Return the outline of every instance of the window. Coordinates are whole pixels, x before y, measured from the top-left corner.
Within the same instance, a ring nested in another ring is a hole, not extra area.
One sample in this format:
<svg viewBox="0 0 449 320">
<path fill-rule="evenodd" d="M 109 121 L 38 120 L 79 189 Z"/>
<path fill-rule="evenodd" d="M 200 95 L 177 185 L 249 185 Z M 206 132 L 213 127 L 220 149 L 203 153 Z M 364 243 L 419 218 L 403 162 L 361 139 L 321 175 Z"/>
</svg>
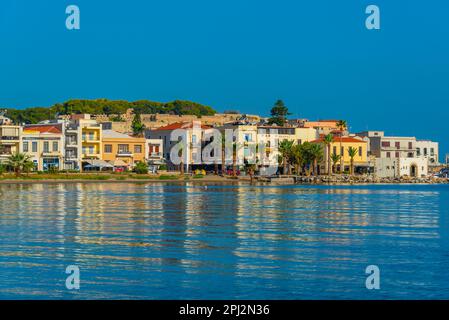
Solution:
<svg viewBox="0 0 449 320">
<path fill-rule="evenodd" d="M 49 153 L 49 142 L 47 141 L 44 142 L 43 152 L 48 153 Z"/>
<path fill-rule="evenodd" d="M 434 148 L 430 148 L 430 155 L 433 156 L 435 155 L 434 150 Z"/>
<path fill-rule="evenodd" d="M 29 146 L 28 142 L 23 142 L 23 152 L 28 152 L 29 150 Z"/>
<path fill-rule="evenodd" d="M 192 143 L 194 143 L 194 145 L 197 141 L 197 136 L 196 135 L 192 135 Z"/>
<path fill-rule="evenodd" d="M 409 152 L 408 154 L 408 158 L 413 158 L 414 157 L 412 152 Z"/>
<path fill-rule="evenodd" d="M 252 140 L 252 135 L 250 134 L 244 134 L 244 138 L 245 142 L 251 142 Z"/>
<path fill-rule="evenodd" d="M 89 132 L 89 140 L 93 141 L 94 139 L 94 133 L 93 132 Z"/>
<path fill-rule="evenodd" d="M 37 152 L 38 148 L 37 142 L 32 142 L 32 152 L 36 153 Z"/>
<path fill-rule="evenodd" d="M 409 142 L 408 145 L 408 149 L 413 149 L 413 146 L 412 142 Z"/>
<path fill-rule="evenodd" d="M 361 158 L 362 156 L 362 147 L 359 147 L 358 153 Z"/>
<path fill-rule="evenodd" d="M 333 148 L 333 154 L 336 155 L 337 153 L 337 148 L 335 145 Z"/>
<path fill-rule="evenodd" d="M 418 158 L 421 154 L 420 148 L 417 148 L 416 150 Z"/>
<path fill-rule="evenodd" d="M 400 153 L 399 152 L 395 152 L 395 157 L 398 158 L 400 157 Z"/>
<path fill-rule="evenodd" d="M 424 148 L 424 156 L 427 156 L 427 148 Z"/>
<path fill-rule="evenodd" d="M 59 148 L 58 143 L 59 142 L 53 142 L 53 151 L 56 152 L 57 152 Z"/>
<path fill-rule="evenodd" d="M 396 149 L 400 149 L 400 142 L 395 142 L 395 145 Z"/>
<path fill-rule="evenodd" d="M 125 153 L 129 153 L 129 145 L 127 144 L 119 144 L 118 147 L 118 153 L 120 154 Z"/>
<path fill-rule="evenodd" d="M 341 147 L 340 153 L 341 157 L 344 157 L 344 147 Z"/>
<path fill-rule="evenodd" d="M 112 145 L 108 144 L 106 145 L 105 146 L 105 153 L 112 153 Z"/>
<path fill-rule="evenodd" d="M 94 154 L 94 146 L 89 146 L 89 154 Z"/>
<path fill-rule="evenodd" d="M 137 153 L 142 153 L 142 146 L 140 145 L 135 145 L 134 148 L 134 152 Z"/>
<path fill-rule="evenodd" d="M 390 158 L 391 157 L 391 153 L 389 152 L 387 152 L 386 155 L 387 158 Z"/>
<path fill-rule="evenodd" d="M 390 147 L 390 142 L 388 141 L 382 141 L 382 147 Z"/>
</svg>

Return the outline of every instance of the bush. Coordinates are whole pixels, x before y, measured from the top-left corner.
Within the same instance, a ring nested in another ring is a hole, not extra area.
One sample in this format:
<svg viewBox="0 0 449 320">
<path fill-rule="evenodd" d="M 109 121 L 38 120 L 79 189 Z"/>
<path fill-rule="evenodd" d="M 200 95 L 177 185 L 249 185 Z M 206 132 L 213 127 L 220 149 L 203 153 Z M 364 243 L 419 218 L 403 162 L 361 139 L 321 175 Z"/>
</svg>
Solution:
<svg viewBox="0 0 449 320">
<path fill-rule="evenodd" d="M 162 180 L 176 180 L 180 177 L 179 176 L 171 175 L 163 175 L 159 176 L 159 179 Z"/>
<path fill-rule="evenodd" d="M 6 171 L 6 167 L 2 164 L 0 164 L 0 175 L 4 174 Z"/>
<path fill-rule="evenodd" d="M 51 166 L 49 167 L 47 172 L 50 174 L 57 174 L 59 173 L 59 169 L 58 168 L 54 166 Z"/>
<path fill-rule="evenodd" d="M 165 172 L 168 168 L 166 164 L 163 164 L 159 166 L 159 170 L 165 170 Z"/>
<path fill-rule="evenodd" d="M 145 163 L 141 162 L 137 163 L 133 171 L 138 174 L 148 174 L 148 167 Z"/>
</svg>

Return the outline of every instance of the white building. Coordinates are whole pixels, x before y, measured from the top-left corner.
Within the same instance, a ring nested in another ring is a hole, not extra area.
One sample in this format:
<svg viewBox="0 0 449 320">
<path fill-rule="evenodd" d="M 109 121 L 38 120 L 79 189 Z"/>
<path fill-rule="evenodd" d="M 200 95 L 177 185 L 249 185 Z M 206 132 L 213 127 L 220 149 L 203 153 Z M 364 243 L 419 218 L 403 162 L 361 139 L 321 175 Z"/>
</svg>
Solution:
<svg viewBox="0 0 449 320">
<path fill-rule="evenodd" d="M 64 149 L 62 124 L 39 124 L 37 125 L 28 125 L 23 128 L 21 148 L 20 152 L 30 155 L 37 171 L 46 171 L 52 168 L 59 170 L 63 169 L 63 159 Z"/>
<path fill-rule="evenodd" d="M 428 161 L 424 157 L 418 156 L 417 141 L 415 137 L 385 136 L 384 131 L 367 131 L 363 132 L 357 133 L 358 136 L 369 138 L 369 155 L 376 157 L 375 170 L 375 175 L 379 177 L 399 177 L 404 176 L 419 177 L 428 175 Z"/>
<path fill-rule="evenodd" d="M 177 145 L 179 141 L 171 141 L 172 133 L 176 130 L 183 130 L 186 142 L 189 148 L 185 147 L 189 152 L 183 154 L 183 164 L 187 172 L 190 165 L 201 163 L 201 149 L 204 131 L 211 128 L 208 126 L 202 125 L 197 120 L 192 122 L 180 123 L 175 123 L 152 130 L 148 130 L 145 132 L 145 136 L 148 142 L 147 146 L 149 154 L 149 159 L 151 163 L 151 155 L 155 156 L 158 159 L 165 158 L 169 170 L 179 170 L 179 165 L 173 162 L 170 156 L 171 151 L 173 146 Z"/>
<path fill-rule="evenodd" d="M 418 157 L 423 157 L 427 159 L 430 166 L 439 164 L 439 146 L 438 142 L 434 142 L 429 140 L 417 140 L 416 144 L 417 156 Z"/>
</svg>

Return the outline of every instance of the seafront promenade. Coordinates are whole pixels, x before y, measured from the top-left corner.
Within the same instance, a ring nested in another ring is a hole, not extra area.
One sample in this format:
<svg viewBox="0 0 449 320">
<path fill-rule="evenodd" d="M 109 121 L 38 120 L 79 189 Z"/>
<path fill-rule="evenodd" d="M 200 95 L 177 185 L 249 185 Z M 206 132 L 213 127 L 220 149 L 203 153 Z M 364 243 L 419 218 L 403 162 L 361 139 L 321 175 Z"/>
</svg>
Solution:
<svg viewBox="0 0 449 320">
<path fill-rule="evenodd" d="M 316 185 L 336 185 L 359 184 L 449 184 L 449 178 L 428 177 L 416 178 L 407 177 L 393 178 L 380 178 L 372 176 L 331 175 L 313 176 L 279 175 L 269 177 L 255 176 L 252 178 L 249 176 L 228 176 L 214 175 L 188 174 L 182 175 L 177 172 L 168 172 L 159 174 L 151 174 L 113 173 L 99 173 L 45 174 L 30 174 L 17 177 L 13 175 L 0 175 L 0 184 L 18 184 L 41 183 L 130 183 L 160 182 L 165 183 L 194 183 L 205 184 L 210 183 L 233 184 L 237 183 L 259 185 L 289 185 L 293 184 Z"/>
</svg>

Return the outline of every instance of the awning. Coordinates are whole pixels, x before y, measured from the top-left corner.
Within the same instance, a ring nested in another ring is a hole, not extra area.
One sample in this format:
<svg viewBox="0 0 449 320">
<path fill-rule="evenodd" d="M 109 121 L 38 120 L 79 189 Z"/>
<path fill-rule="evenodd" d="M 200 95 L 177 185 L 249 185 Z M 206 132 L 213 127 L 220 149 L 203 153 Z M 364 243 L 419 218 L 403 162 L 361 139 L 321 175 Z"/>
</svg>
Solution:
<svg viewBox="0 0 449 320">
<path fill-rule="evenodd" d="M 113 166 L 116 167 L 127 167 L 130 165 L 124 162 L 124 161 L 120 159 L 116 159 L 113 163 Z"/>
<path fill-rule="evenodd" d="M 354 163 L 354 167 L 374 167 L 374 163 Z"/>
<path fill-rule="evenodd" d="M 86 160 L 85 162 L 89 163 L 88 164 L 85 168 L 113 168 L 114 166 L 105 161 L 101 160 Z"/>
</svg>

